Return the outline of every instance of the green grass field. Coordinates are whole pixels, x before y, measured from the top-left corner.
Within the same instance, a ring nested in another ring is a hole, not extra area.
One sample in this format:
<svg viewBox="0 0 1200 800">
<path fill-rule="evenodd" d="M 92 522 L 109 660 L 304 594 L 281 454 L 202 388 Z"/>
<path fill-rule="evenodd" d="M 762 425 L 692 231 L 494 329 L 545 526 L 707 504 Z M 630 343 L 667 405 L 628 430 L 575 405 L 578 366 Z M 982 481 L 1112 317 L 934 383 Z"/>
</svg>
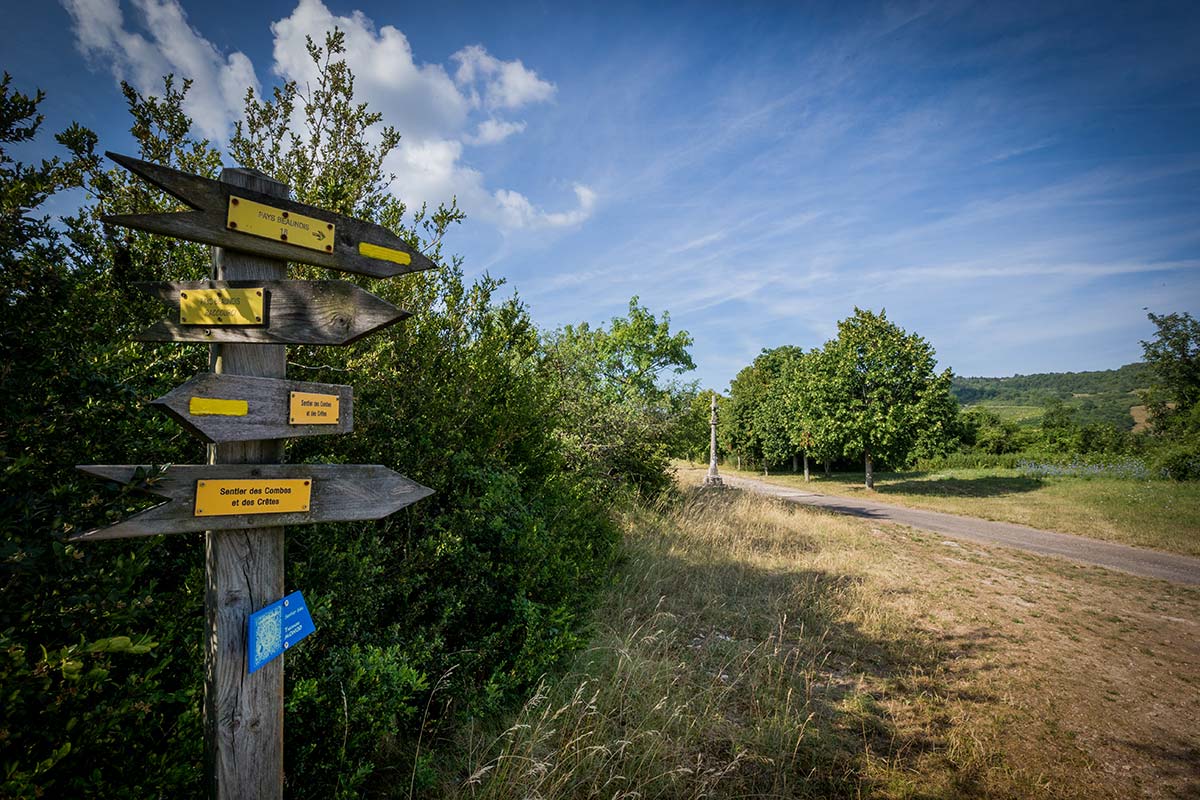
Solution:
<svg viewBox="0 0 1200 800">
<path fill-rule="evenodd" d="M 1046 409 L 1042 406 L 1028 405 L 1012 405 L 1000 403 L 982 402 L 969 407 L 976 407 L 983 408 L 997 415 L 1002 421 L 1015 423 L 1024 427 L 1035 427 L 1039 425 Z"/>
<path fill-rule="evenodd" d="M 767 480 L 827 494 L 864 497 L 895 504 L 1002 521 L 1200 557 L 1200 484 L 1156 480 L 1144 481 L 1110 478 L 1024 477 L 1015 469 L 994 468 L 990 469 L 953 469 L 931 472 L 876 473 L 876 492 L 864 489 L 862 473 L 838 473 L 829 478 L 817 472 L 807 485 L 801 475 L 770 475 Z M 761 473 L 730 471 L 734 474 L 762 478 Z"/>
</svg>

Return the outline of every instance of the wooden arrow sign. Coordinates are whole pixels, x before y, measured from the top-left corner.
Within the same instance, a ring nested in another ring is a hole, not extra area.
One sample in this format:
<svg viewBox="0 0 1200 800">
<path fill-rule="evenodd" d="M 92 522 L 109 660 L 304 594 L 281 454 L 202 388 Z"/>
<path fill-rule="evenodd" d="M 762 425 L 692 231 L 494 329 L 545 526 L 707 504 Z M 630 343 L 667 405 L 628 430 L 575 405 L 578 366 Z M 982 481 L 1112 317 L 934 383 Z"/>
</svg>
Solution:
<svg viewBox="0 0 1200 800">
<path fill-rule="evenodd" d="M 382 278 L 435 268 L 432 261 L 386 228 L 361 220 L 110 152 L 106 156 L 196 210 L 191 212 L 111 215 L 103 217 L 104 222 L 264 256 Z"/>
<path fill-rule="evenodd" d="M 135 285 L 176 309 L 173 316 L 148 328 L 134 338 L 144 341 L 227 343 L 344 345 L 412 315 L 347 281 L 230 281 L 140 282 Z M 199 296 L 205 303 L 191 305 Z"/>
<path fill-rule="evenodd" d="M 234 530 L 343 521 L 380 519 L 433 493 L 433 491 L 381 465 L 264 465 L 240 464 L 236 465 L 171 465 L 161 471 L 151 466 L 111 465 L 80 465 L 78 470 L 126 485 L 141 480 L 138 490 L 170 499 L 116 524 L 70 537 L 71 542 L 217 530 Z"/>
<path fill-rule="evenodd" d="M 194 434 L 208 442 L 229 442 L 350 433 L 353 427 L 351 386 L 207 373 L 195 377 L 153 402 Z"/>
</svg>

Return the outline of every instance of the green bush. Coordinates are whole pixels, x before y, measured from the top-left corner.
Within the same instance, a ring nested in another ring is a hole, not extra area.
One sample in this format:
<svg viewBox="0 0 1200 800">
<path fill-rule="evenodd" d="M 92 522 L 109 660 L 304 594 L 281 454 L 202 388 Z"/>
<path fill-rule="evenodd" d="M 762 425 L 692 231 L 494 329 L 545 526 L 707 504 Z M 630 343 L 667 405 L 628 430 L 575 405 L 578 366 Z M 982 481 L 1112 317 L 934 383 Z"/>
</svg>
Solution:
<svg viewBox="0 0 1200 800">
<path fill-rule="evenodd" d="M 409 321 L 347 348 L 290 348 L 292 376 L 355 386 L 355 434 L 300 440 L 289 445 L 289 462 L 384 463 L 435 489 L 435 495 L 379 523 L 296 527 L 287 532 L 286 587 L 305 591 L 318 632 L 287 654 L 286 777 L 290 796 L 311 797 L 406 794 L 419 738 L 425 753 L 444 726 L 506 706 L 581 642 L 578 627 L 613 558 L 618 535 L 607 506 L 629 486 L 570 469 L 563 433 L 572 423 L 547 375 L 541 337 L 517 297 L 498 298 L 501 283 L 486 276 L 468 284 L 455 261 L 435 273 L 360 284 L 415 313 Z M 208 269 L 207 248 L 105 227 L 99 214 L 172 208 L 175 202 L 119 170 L 105 170 L 94 153 L 95 136 L 74 128 L 62 138 L 71 160 L 28 169 L 3 157 L 5 248 L 0 290 L 0 342 L 12 359 L 0 375 L 0 404 L 7 410 L 0 446 L 0 691 L 5 699 L 0 735 L 5 770 L 0 795 L 183 797 L 201 794 L 204 582 L 202 537 L 174 536 L 73 545 L 68 534 L 121 518 L 148 501 L 74 472 L 77 463 L 193 463 L 203 459 L 204 447 L 146 404 L 208 367 L 205 347 L 132 344 L 130 335 L 161 315 L 161 308 L 131 288 L 131 280 L 197 279 Z M 402 227 L 403 207 L 382 195 L 381 158 L 345 165 L 333 151 L 321 156 L 332 177 L 309 171 L 300 199 L 388 223 L 442 261 L 437 242 L 461 215 L 446 207 Z M 191 137 L 179 90 L 169 80 L 162 98 L 145 98 L 126 88 L 142 158 L 213 176 L 220 155 Z M 60 187 L 83 184 L 94 199 L 58 233 L 28 212 Z M 0 143 L 33 137 L 36 99 L 9 95 L 6 79 Z M 348 127 L 337 143 L 363 136 L 371 117 L 360 106 L 328 96 Z M 286 163 L 248 163 L 288 177 Z"/>
</svg>

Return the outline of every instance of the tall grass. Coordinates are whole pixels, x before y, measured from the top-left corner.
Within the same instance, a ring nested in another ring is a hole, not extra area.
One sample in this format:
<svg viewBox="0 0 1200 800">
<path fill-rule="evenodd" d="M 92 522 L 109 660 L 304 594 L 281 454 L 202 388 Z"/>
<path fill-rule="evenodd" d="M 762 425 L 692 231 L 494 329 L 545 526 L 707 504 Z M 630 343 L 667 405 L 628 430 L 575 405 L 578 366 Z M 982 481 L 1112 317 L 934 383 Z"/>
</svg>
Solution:
<svg viewBox="0 0 1200 800">
<path fill-rule="evenodd" d="M 632 511 L 626 521 L 626 557 L 619 579 L 599 613 L 593 643 L 566 677 L 545 681 L 508 728 L 495 733 L 473 728 L 460 745 L 469 766 L 443 793 L 461 798 L 631 798 L 911 796 L 915 783 L 911 768 L 919 762 L 929 768 L 921 782 L 926 796 L 951 796 L 976 784 L 986 761 L 976 743 L 951 733 L 944 714 L 913 721 L 913 709 L 939 706 L 938 644 L 912 626 L 911 617 L 886 600 L 882 584 L 865 572 L 862 553 L 883 548 L 862 523 L 804 511 L 733 492 L 693 492 L 682 505 L 656 512 Z M 896 714 L 888 710 L 890 690 L 900 685 L 910 696 Z M 954 781 L 927 777 L 947 775 L 946 764 L 953 764 Z"/>
</svg>

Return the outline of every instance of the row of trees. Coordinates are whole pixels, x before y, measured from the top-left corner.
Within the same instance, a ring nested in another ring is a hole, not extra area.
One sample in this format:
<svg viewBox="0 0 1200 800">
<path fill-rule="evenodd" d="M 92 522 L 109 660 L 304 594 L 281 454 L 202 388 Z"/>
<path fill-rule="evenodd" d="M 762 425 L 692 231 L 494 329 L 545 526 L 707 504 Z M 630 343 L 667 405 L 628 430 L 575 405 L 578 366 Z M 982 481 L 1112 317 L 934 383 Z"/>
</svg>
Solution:
<svg viewBox="0 0 1200 800">
<path fill-rule="evenodd" d="M 802 459 L 807 476 L 810 459 L 827 462 L 842 458 L 858 459 L 864 466 L 866 487 L 873 488 L 876 464 L 901 465 L 914 455 L 931 455 L 953 447 L 957 404 L 950 392 L 950 370 L 937 373 L 934 348 L 919 335 L 907 333 L 880 313 L 855 308 L 854 315 L 838 323 L 838 335 L 820 348 L 806 352 L 792 345 L 765 351 L 735 377 L 720 414 L 719 439 L 725 455 L 763 465 L 783 463 L 790 458 Z"/>
<path fill-rule="evenodd" d="M 826 463 L 852 458 L 864 464 L 868 488 L 873 485 L 873 468 L 879 461 L 897 469 L 915 460 L 948 457 L 1022 457 L 1043 460 L 1126 457 L 1144 460 L 1151 473 L 1178 479 L 1200 478 L 1200 324 L 1187 313 L 1148 316 L 1157 331 L 1153 340 L 1141 342 L 1146 362 L 1122 369 L 1116 379 L 1128 383 L 1131 374 L 1145 381 L 1137 395 L 1149 409 L 1150 430 L 1138 434 L 1110 421 L 1080 421 L 1077 409 L 1051 393 L 1038 427 L 1023 426 L 981 405 L 961 409 L 952 392 L 950 371 L 936 373 L 933 348 L 922 337 L 904 332 L 880 314 L 856 309 L 853 316 L 839 323 L 838 337 L 807 353 L 792 345 L 764 351 L 732 381 L 728 398 L 723 400 L 719 439 L 724 456 L 738 463 L 768 468 L 791 460 L 794 471 L 802 458 L 807 479 L 810 457 Z M 695 460 L 704 456 L 706 444 L 694 434 L 680 452 Z M 689 424 L 699 430 L 709 394 L 694 399 Z M 1054 386 L 1053 375 L 1030 376 L 1039 387 Z M 1083 373 L 1066 378 L 1087 378 L 1094 389 L 1097 373 Z M 1126 394 L 1126 414 L 1134 395 Z"/>
<path fill-rule="evenodd" d="M 667 424 L 676 395 L 658 388 L 659 375 L 692 367 L 689 337 L 636 302 L 608 326 L 539 330 L 516 294 L 502 296 L 502 281 L 484 275 L 470 281 L 441 243 L 463 215 L 454 204 L 409 210 L 391 194 L 381 164 L 398 139 L 393 130 L 374 137 L 381 118 L 354 98 L 354 78 L 343 62 L 343 38 L 336 32 L 309 49 L 320 76 L 308 88 L 284 83 L 267 97 L 247 96 L 246 116 L 230 144 L 233 159 L 291 184 L 295 199 L 390 226 L 440 264 L 440 270 L 388 281 L 354 280 L 414 316 L 349 348 L 290 347 L 289 374 L 303 379 L 354 385 L 356 435 L 295 440 L 288 447 L 289 462 L 384 463 L 437 490 L 433 496 L 382 522 L 297 527 L 287 533 L 286 584 L 306 592 L 319 632 L 287 655 L 286 793 L 298 797 L 352 797 L 423 785 L 438 742 L 455 724 L 505 708 L 582 641 L 579 627 L 610 568 L 619 535 L 610 513 L 614 500 L 666 486 Z M 206 278 L 208 248 L 104 226 L 102 214 L 177 210 L 175 201 L 100 159 L 95 135 L 76 125 L 56 137 L 64 155 L 32 165 L 14 161 L 9 147 L 39 135 L 41 95 L 22 94 L 5 75 L 0 92 L 0 407 L 5 409 L 0 449 L 0 746 L 3 750 L 0 796 L 194 796 L 202 790 L 203 544 L 194 536 L 173 536 L 73 545 L 66 535 L 125 516 L 147 501 L 75 473 L 73 463 L 203 463 L 203 446 L 146 404 L 208 367 L 205 348 L 135 344 L 131 335 L 162 315 L 160 306 L 131 286 L 134 281 Z M 168 78 L 158 98 L 124 87 L 140 158 L 215 178 L 224 159 L 210 143 L 195 136 L 182 107 L 189 85 Z M 53 223 L 38 208 L 65 189 L 83 189 L 79 210 Z M 315 268 L 293 266 L 293 277 L 325 277 Z"/>
</svg>

